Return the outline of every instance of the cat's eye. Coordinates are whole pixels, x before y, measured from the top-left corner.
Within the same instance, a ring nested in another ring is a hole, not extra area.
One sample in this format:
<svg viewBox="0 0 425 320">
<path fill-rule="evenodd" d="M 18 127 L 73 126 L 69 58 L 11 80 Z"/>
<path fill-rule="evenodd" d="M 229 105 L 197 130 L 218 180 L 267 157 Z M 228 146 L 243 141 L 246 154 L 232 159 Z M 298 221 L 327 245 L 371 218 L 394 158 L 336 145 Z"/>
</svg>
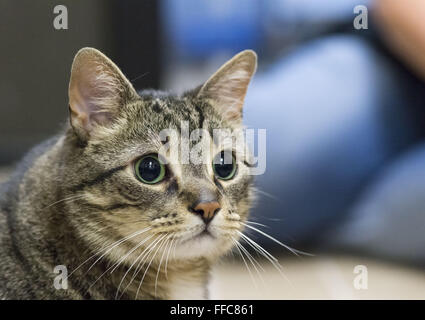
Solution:
<svg viewBox="0 0 425 320">
<path fill-rule="evenodd" d="M 237 167 L 236 163 L 236 159 L 232 153 L 230 158 L 230 154 L 226 154 L 222 151 L 215 157 L 212 164 L 214 173 L 218 178 L 224 180 L 228 180 L 232 179 L 235 175 Z"/>
<path fill-rule="evenodd" d="M 137 178 L 142 182 L 148 184 L 154 184 L 159 182 L 163 180 L 165 176 L 166 170 L 165 166 L 160 161 L 157 155 L 153 154 L 149 154 L 141 158 L 136 162 L 134 167 Z"/>
</svg>

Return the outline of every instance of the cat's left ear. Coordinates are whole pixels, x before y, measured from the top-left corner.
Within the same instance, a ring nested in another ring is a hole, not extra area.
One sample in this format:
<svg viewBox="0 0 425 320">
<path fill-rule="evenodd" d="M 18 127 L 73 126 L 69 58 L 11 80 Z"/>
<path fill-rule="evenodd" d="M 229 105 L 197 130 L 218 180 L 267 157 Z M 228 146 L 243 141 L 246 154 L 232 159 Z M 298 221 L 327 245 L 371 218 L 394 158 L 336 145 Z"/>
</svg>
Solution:
<svg viewBox="0 0 425 320">
<path fill-rule="evenodd" d="M 77 135 L 83 140 L 87 140 L 96 128 L 109 125 L 116 117 L 124 104 L 129 100 L 137 97 L 137 93 L 131 84 L 115 64 L 101 52 L 93 48 L 83 48 L 75 56 L 72 66 L 69 88 L 69 101 L 71 124 Z"/>
<path fill-rule="evenodd" d="M 257 64 L 257 56 L 255 52 L 251 50 L 245 50 L 236 55 L 226 63 L 215 73 L 207 80 L 198 93 L 198 97 L 212 99 L 216 107 L 223 116 L 230 121 L 234 120 L 239 121 L 242 119 L 242 110 L 246 93 L 251 79 L 256 70 Z"/>
</svg>

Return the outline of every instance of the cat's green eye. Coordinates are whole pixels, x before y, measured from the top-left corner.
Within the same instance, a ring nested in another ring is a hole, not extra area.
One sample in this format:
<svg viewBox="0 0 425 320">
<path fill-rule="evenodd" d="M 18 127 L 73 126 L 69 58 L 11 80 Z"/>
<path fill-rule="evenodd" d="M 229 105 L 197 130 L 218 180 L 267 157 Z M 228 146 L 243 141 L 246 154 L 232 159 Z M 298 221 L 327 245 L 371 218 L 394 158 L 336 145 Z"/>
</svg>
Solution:
<svg viewBox="0 0 425 320">
<path fill-rule="evenodd" d="M 235 175 L 237 167 L 236 162 L 236 160 L 233 154 L 231 156 L 231 163 L 227 163 L 229 162 L 228 155 L 226 156 L 224 151 L 222 151 L 215 157 L 212 164 L 214 173 L 218 178 L 224 180 L 228 180 L 232 179 Z"/>
<path fill-rule="evenodd" d="M 154 154 L 150 154 L 142 157 L 136 162 L 134 167 L 136 176 L 141 182 L 148 184 L 154 184 L 159 182 L 163 180 L 165 176 L 166 170 L 164 164 L 162 164 L 158 158 L 158 156 Z"/>
</svg>

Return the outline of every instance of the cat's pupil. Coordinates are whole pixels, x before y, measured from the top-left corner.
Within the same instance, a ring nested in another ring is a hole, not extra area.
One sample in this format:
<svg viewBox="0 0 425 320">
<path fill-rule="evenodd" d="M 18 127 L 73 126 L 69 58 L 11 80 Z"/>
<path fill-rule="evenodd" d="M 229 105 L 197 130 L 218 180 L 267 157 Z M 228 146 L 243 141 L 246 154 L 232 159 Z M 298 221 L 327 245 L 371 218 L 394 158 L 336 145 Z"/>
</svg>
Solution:
<svg viewBox="0 0 425 320">
<path fill-rule="evenodd" d="M 138 167 L 139 175 L 142 179 L 148 182 L 152 182 L 154 181 L 160 176 L 161 172 L 161 165 L 158 160 L 152 157 L 145 157 L 145 158 L 141 160 Z"/>
<path fill-rule="evenodd" d="M 233 155 L 232 157 L 231 155 L 231 163 L 227 163 L 228 161 L 227 156 L 226 158 L 225 154 L 223 150 L 220 154 L 218 154 L 213 164 L 214 170 L 216 175 L 220 178 L 224 179 L 228 179 L 232 178 L 235 172 L 236 166 Z M 225 160 L 227 160 L 226 162 L 225 164 Z"/>
</svg>

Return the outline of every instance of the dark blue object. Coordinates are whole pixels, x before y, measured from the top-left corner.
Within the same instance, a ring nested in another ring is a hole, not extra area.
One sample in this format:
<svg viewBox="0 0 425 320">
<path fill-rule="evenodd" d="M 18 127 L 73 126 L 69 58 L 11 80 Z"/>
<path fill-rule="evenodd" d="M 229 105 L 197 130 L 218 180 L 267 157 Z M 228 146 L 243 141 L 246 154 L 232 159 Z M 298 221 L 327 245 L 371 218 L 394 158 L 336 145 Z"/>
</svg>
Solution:
<svg viewBox="0 0 425 320">
<path fill-rule="evenodd" d="M 256 0 L 249 1 L 233 0 L 218 0 L 210 1 L 189 0 L 179 1 L 167 0 L 162 2 L 162 18 L 167 36 L 168 41 L 170 41 L 176 53 L 185 58 L 200 58 L 211 55 L 211 53 L 222 50 L 236 52 L 248 48 L 257 48 L 262 36 L 261 29 L 261 18 L 260 1 Z"/>
</svg>

